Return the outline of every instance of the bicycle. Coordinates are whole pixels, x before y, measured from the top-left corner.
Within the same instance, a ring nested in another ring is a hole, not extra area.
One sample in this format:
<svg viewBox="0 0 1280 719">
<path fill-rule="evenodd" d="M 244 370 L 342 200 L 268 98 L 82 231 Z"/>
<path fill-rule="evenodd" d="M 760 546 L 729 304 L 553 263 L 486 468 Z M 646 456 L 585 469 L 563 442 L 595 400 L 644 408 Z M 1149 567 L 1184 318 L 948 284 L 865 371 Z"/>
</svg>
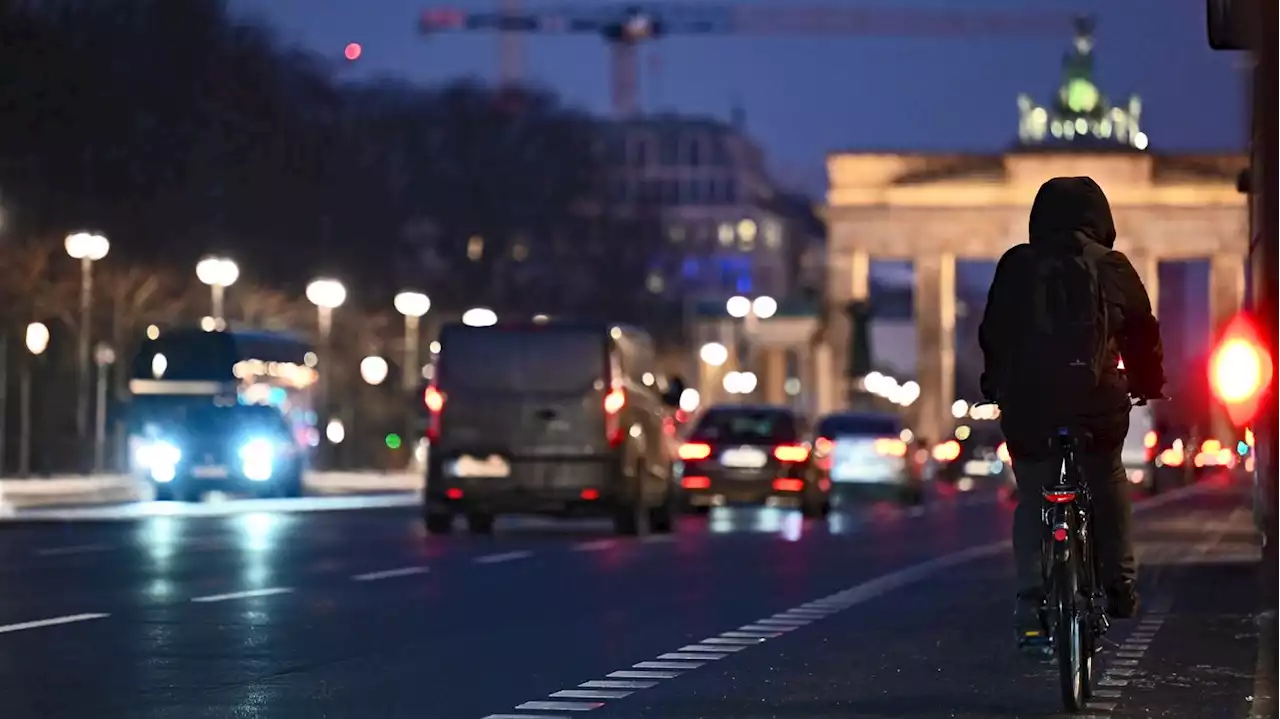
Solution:
<svg viewBox="0 0 1280 719">
<path fill-rule="evenodd" d="M 1081 475 L 1076 458 L 1084 440 L 1066 426 L 1056 432 L 1056 439 L 1063 458 L 1063 468 L 1059 482 L 1044 489 L 1042 516 L 1047 530 L 1042 545 L 1042 566 L 1045 600 L 1041 610 L 1042 622 L 1048 633 L 1047 652 L 1056 658 L 1063 702 L 1067 711 L 1080 712 L 1093 695 L 1095 657 L 1110 626 L 1103 604 L 1103 588 L 1099 581 L 1100 565 L 1093 541 L 1095 531 L 1091 490 Z M 1148 400 L 1141 397 L 1130 404 L 1134 407 L 1145 406 Z"/>
<path fill-rule="evenodd" d="M 1093 695 L 1095 658 L 1110 624 L 1103 607 L 1103 589 L 1098 580 L 1100 573 L 1099 558 L 1093 547 L 1094 521 L 1091 492 L 1080 471 L 1076 456 L 1084 441 L 1070 427 L 1060 427 L 1055 437 L 1063 459 L 1059 482 L 1042 489 L 1042 517 L 1047 531 L 1041 545 L 1044 598 L 1040 614 L 1045 633 L 1039 640 L 1022 637 L 1023 649 L 1040 650 L 1057 659 L 1063 704 L 1069 712 L 1080 712 Z M 1147 405 L 1148 399 L 1139 398 L 1130 404 L 1135 407 Z"/>
</svg>

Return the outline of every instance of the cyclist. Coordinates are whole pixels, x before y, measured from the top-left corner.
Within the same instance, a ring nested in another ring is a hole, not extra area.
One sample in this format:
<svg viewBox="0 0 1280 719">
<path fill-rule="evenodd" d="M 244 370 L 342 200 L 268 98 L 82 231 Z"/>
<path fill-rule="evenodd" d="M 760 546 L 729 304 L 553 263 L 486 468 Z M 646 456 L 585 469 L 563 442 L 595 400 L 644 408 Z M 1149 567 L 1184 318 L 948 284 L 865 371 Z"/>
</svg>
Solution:
<svg viewBox="0 0 1280 719">
<path fill-rule="evenodd" d="M 1125 619 L 1137 613 L 1136 566 L 1130 529 L 1131 508 L 1120 451 L 1129 426 L 1130 397 L 1158 398 L 1165 383 L 1160 332 L 1145 287 L 1127 256 L 1113 249 L 1117 233 L 1107 198 L 1098 184 L 1088 177 L 1058 177 L 1043 183 L 1034 201 L 1029 218 L 1029 241 L 1010 248 L 998 262 L 980 329 L 980 345 L 984 354 L 983 395 L 1001 405 L 1001 419 L 1018 487 L 1013 533 L 1017 580 L 1015 624 L 1020 646 L 1032 643 L 1044 634 L 1039 610 L 1044 599 L 1041 546 L 1044 530 L 1040 514 L 1042 489 L 1058 481 L 1063 462 L 1055 437 L 1059 427 L 1069 427 L 1085 441 L 1077 462 L 1092 495 L 1102 584 L 1106 594 L 1108 614 Z M 1125 371 L 1118 369 L 1123 355 Z"/>
</svg>

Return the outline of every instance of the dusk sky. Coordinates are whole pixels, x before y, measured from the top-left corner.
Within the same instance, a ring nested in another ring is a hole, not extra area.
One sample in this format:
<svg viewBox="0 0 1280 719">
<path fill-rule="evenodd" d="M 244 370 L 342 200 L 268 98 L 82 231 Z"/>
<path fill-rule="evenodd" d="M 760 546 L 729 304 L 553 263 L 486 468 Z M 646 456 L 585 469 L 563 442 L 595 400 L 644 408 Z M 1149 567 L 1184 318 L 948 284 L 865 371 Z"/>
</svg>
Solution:
<svg viewBox="0 0 1280 719">
<path fill-rule="evenodd" d="M 751 133 L 765 145 L 778 178 L 818 196 L 825 187 L 823 160 L 828 151 L 845 148 L 999 151 L 1016 135 L 1016 94 L 1027 91 L 1044 103 L 1056 88 L 1061 57 L 1069 45 L 1071 29 L 1064 26 L 1061 37 L 982 37 L 962 39 L 669 36 L 643 50 L 642 97 L 647 108 L 726 116 L 735 98 L 742 100 Z M 772 0 L 770 7 L 961 7 L 977 9 L 1038 9 L 1090 13 L 1098 18 L 1096 58 L 1101 89 L 1117 102 L 1136 91 L 1144 100 L 1144 126 L 1154 150 L 1238 150 L 1243 144 L 1243 77 L 1237 57 L 1210 51 L 1204 38 L 1204 0 L 938 0 L 930 4 L 912 0 Z M 346 43 L 361 42 L 365 55 L 343 71 L 360 76 L 389 74 L 429 84 L 471 76 L 490 82 L 498 75 L 497 35 L 490 33 L 461 33 L 424 38 L 415 31 L 418 14 L 429 7 L 496 10 L 498 0 L 230 0 L 233 8 L 259 16 L 279 31 L 283 39 L 325 54 L 339 64 Z M 609 111 L 608 55 L 604 42 L 595 36 L 525 36 L 526 77 L 555 89 L 568 103 L 603 113 Z M 574 0 L 522 0 L 526 9 L 574 4 Z M 605 0 L 576 0 L 579 7 L 610 3 Z M 706 4 L 726 4 L 726 0 L 700 0 Z"/>
</svg>

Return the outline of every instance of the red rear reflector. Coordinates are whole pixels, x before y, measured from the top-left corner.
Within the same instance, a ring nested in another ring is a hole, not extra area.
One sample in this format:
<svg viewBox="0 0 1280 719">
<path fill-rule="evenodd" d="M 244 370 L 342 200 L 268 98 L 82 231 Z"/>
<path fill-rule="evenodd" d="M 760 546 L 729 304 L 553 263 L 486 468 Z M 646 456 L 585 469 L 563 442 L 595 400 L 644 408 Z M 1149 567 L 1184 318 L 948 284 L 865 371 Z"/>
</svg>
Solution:
<svg viewBox="0 0 1280 719">
<path fill-rule="evenodd" d="M 583 500 L 593 501 L 599 498 L 600 494 L 598 490 L 594 489 L 583 489 L 580 495 Z"/>
<path fill-rule="evenodd" d="M 1066 541 L 1068 534 L 1067 529 L 1063 527 L 1053 529 L 1053 537 L 1055 541 L 1062 542 Z"/>
<path fill-rule="evenodd" d="M 449 499 L 456 500 L 463 498 L 463 490 L 456 488 L 450 488 L 446 490 L 446 495 Z"/>
<path fill-rule="evenodd" d="M 687 489 L 705 489 L 710 487 L 710 481 L 709 477 L 703 476 L 687 476 L 682 479 L 682 486 Z"/>
<path fill-rule="evenodd" d="M 788 492 L 798 492 L 804 489 L 804 480 L 789 478 L 787 479 L 777 479 L 773 481 L 773 488 L 775 491 Z"/>
<path fill-rule="evenodd" d="M 1077 495 L 1076 492 L 1045 492 L 1043 495 L 1046 501 L 1053 503 L 1067 503 L 1075 501 Z"/>
<path fill-rule="evenodd" d="M 807 447 L 800 445 L 782 445 L 775 448 L 773 454 L 776 459 L 782 462 L 790 462 L 795 463 L 807 461 L 809 455 L 809 451 Z"/>
<path fill-rule="evenodd" d="M 678 450 L 678 455 L 681 460 L 686 461 L 693 461 L 707 459 L 711 454 L 711 446 L 705 443 L 684 443 Z"/>
</svg>

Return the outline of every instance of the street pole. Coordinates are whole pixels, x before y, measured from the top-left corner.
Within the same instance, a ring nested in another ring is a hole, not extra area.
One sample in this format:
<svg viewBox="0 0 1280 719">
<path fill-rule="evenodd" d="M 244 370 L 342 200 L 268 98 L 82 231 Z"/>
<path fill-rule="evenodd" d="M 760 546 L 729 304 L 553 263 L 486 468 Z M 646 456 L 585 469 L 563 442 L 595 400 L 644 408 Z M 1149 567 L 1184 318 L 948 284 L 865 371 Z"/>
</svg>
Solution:
<svg viewBox="0 0 1280 719">
<path fill-rule="evenodd" d="M 89 394 L 89 374 L 91 329 L 92 275 L 93 260 L 88 256 L 81 258 L 81 288 L 80 309 L 81 319 L 79 331 L 77 376 L 78 382 L 76 426 L 78 439 L 83 440 L 87 437 Z"/>
<path fill-rule="evenodd" d="M 20 406 L 19 471 L 19 477 L 26 478 L 30 475 L 31 415 L 31 372 L 29 362 L 23 366 L 20 376 L 19 398 Z"/>
<path fill-rule="evenodd" d="M 99 362 L 97 374 L 97 396 L 95 426 L 94 453 L 94 471 L 101 474 L 105 468 L 105 456 L 106 434 L 108 369 L 110 365 L 105 362 Z"/>
<path fill-rule="evenodd" d="M 7 416 L 8 360 L 8 335 L 0 335 L 0 476 L 3 475 L 6 460 L 7 428 L 6 422 Z"/>
<path fill-rule="evenodd" d="M 224 309 L 224 286 L 219 283 L 210 284 L 211 290 L 211 310 L 215 323 L 222 324 L 225 326 Z"/>
<path fill-rule="evenodd" d="M 419 330 L 419 318 L 412 315 L 405 315 L 405 355 L 403 373 L 403 383 L 404 391 L 410 392 L 416 389 L 421 371 L 419 357 L 420 335 Z"/>
</svg>

